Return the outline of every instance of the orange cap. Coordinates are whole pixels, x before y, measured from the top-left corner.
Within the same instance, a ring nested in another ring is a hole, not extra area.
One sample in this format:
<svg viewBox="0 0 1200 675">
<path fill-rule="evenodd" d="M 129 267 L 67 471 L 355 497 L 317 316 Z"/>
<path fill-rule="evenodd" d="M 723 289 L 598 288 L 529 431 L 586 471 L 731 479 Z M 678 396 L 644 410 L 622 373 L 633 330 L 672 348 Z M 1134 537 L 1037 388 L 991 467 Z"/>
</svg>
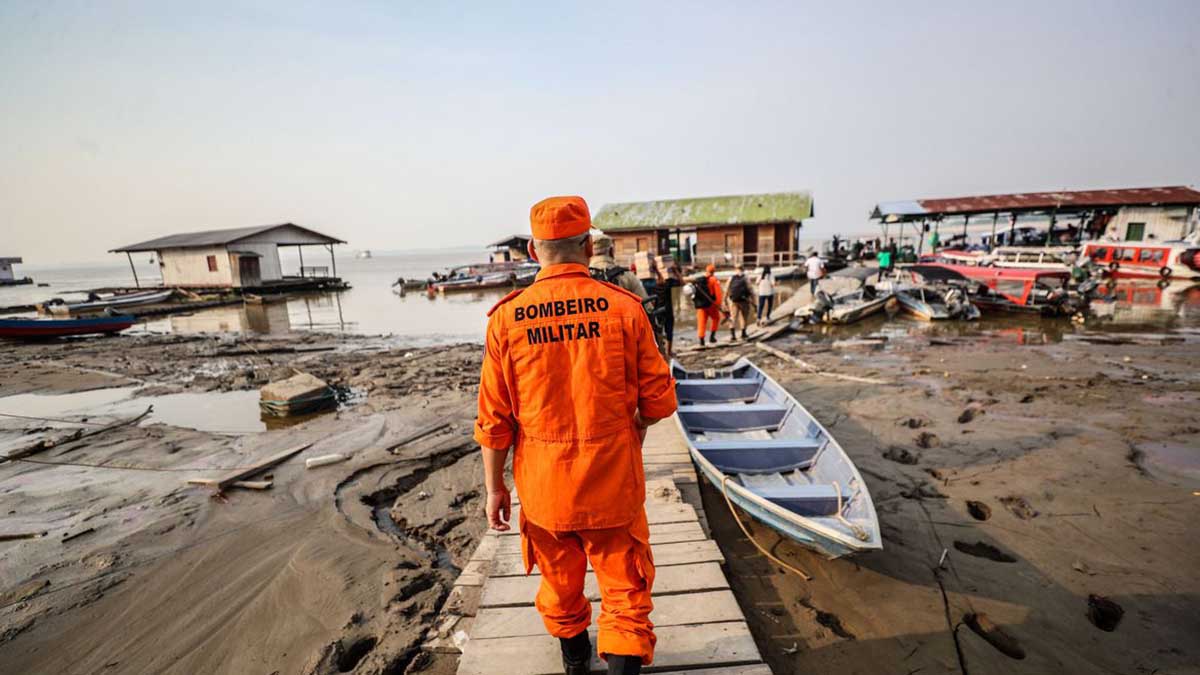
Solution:
<svg viewBox="0 0 1200 675">
<path fill-rule="evenodd" d="M 588 207 L 584 199 L 578 196 L 557 196 L 542 200 L 531 208 L 530 217 L 532 234 L 535 239 L 550 240 L 566 238 L 586 233 L 591 229 L 591 221 Z"/>
<path fill-rule="evenodd" d="M 714 273 L 716 269 L 714 264 L 708 264 L 705 269 L 706 273 L 710 274 Z"/>
</svg>

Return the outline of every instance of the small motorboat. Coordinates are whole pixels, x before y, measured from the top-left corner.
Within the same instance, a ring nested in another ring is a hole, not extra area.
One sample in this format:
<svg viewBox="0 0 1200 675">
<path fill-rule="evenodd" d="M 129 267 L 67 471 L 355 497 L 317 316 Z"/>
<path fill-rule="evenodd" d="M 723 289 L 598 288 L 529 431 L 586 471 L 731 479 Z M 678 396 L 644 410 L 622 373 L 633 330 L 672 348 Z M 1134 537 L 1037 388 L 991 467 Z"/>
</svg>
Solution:
<svg viewBox="0 0 1200 675">
<path fill-rule="evenodd" d="M 943 277 L 936 280 L 942 282 L 936 286 L 928 283 L 918 274 L 913 272 L 914 283 L 893 283 L 892 287 L 896 300 L 904 311 L 926 321 L 945 320 L 977 320 L 980 316 L 980 310 L 972 304 L 968 296 L 966 288 L 968 281 L 965 277 L 955 280 Z"/>
<path fill-rule="evenodd" d="M 795 312 L 795 317 L 813 323 L 842 324 L 853 323 L 883 310 L 892 297 L 891 291 L 875 287 L 862 276 L 863 272 L 868 276 L 874 274 L 873 270 L 863 268 L 855 269 L 858 275 L 827 276 L 819 281 L 815 297 L 809 307 L 800 309 Z"/>
<path fill-rule="evenodd" d="M 80 302 L 73 302 L 51 301 L 43 304 L 44 309 L 50 313 L 58 315 L 65 314 L 77 314 L 102 311 L 114 308 L 126 308 L 135 306 L 153 304 L 164 302 L 172 297 L 175 292 L 174 288 L 165 290 L 147 291 L 103 296 L 92 294 L 87 301 Z"/>
<path fill-rule="evenodd" d="M 449 292 L 477 290 L 512 286 L 514 282 L 514 274 L 509 272 L 494 272 L 494 273 L 455 277 L 438 281 L 431 281 L 429 287 L 433 291 L 444 293 Z"/>
<path fill-rule="evenodd" d="M 91 318 L 61 319 L 0 319 L 0 338 L 27 339 L 38 339 L 95 334 L 116 334 L 132 326 L 137 321 L 134 316 L 115 314 L 113 315 Z"/>
<path fill-rule="evenodd" d="M 733 504 L 785 536 L 832 559 L 882 548 L 878 519 L 867 486 L 849 457 L 828 431 L 784 388 L 743 356 L 728 370 L 687 371 L 675 361 L 672 367 L 679 404 L 677 418 L 688 444 L 691 455 L 705 477 Z"/>
<path fill-rule="evenodd" d="M 963 282 L 968 291 L 971 302 L 984 312 L 1039 314 L 1043 316 L 1071 316 L 1087 309 L 1088 297 L 1071 293 L 1067 287 L 1070 280 L 1070 272 L 1038 269 L 954 265 L 932 263 L 908 266 L 906 270 L 932 281 Z"/>
</svg>

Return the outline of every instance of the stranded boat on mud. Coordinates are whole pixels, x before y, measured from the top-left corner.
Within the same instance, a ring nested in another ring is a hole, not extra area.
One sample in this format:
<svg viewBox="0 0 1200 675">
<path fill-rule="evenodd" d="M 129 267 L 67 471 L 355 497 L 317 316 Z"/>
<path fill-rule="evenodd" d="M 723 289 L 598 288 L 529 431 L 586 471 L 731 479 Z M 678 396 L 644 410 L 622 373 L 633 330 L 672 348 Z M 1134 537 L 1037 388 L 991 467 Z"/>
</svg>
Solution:
<svg viewBox="0 0 1200 675">
<path fill-rule="evenodd" d="M 892 297 L 891 292 L 879 289 L 868 281 L 877 272 L 872 268 L 857 268 L 844 270 L 820 280 L 815 297 L 809 307 L 796 310 L 794 317 L 813 323 L 842 324 L 853 323 L 883 310 Z"/>
<path fill-rule="evenodd" d="M 103 296 L 92 294 L 88 300 L 80 302 L 64 302 L 56 299 L 43 304 L 43 309 L 47 312 L 54 314 L 77 314 L 103 311 L 116 308 L 122 308 L 161 303 L 171 298 L 175 292 L 174 288 L 154 291 L 147 291 Z"/>
<path fill-rule="evenodd" d="M 125 315 L 113 315 L 94 318 L 64 319 L 0 319 L 0 338 L 27 339 L 42 339 L 58 337 L 97 334 L 115 334 L 132 326 L 136 321 L 136 317 Z"/>
<path fill-rule="evenodd" d="M 952 282 L 965 280 L 971 302 L 984 312 L 1005 312 L 1035 314 L 1046 316 L 1071 316 L 1086 308 L 1086 299 L 1070 294 L 1067 289 L 1070 273 L 1065 271 L 954 265 L 934 263 L 908 266 L 906 270 L 936 282 Z"/>
<path fill-rule="evenodd" d="M 741 358 L 727 371 L 689 371 L 672 362 L 679 405 L 677 417 L 692 456 L 707 479 L 733 503 L 757 519 L 799 543 L 832 558 L 883 548 L 877 518 L 868 489 L 853 463 L 830 433 L 787 391 L 747 359 Z"/>
</svg>

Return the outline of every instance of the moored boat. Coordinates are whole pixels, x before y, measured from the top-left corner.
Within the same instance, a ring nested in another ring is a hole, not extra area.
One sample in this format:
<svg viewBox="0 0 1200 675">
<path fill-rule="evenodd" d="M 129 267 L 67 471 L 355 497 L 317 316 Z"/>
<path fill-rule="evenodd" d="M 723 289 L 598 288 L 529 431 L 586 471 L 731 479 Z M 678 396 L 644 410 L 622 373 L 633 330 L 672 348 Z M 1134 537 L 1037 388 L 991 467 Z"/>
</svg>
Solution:
<svg viewBox="0 0 1200 675">
<path fill-rule="evenodd" d="M 63 319 L 0 319 L 0 338 L 29 339 L 36 339 L 95 334 L 115 334 L 132 326 L 136 321 L 135 317 L 127 315 L 113 315 L 91 318 Z"/>
<path fill-rule="evenodd" d="M 842 324 L 853 323 L 883 310 L 892 297 L 891 291 L 878 288 L 868 280 L 875 275 L 875 270 L 870 268 L 848 268 L 836 274 L 819 280 L 816 294 L 809 307 L 797 310 L 794 317 L 813 323 Z"/>
<path fill-rule="evenodd" d="M 1066 271 L 955 265 L 933 263 L 908 266 L 906 270 L 931 280 L 954 280 L 965 278 L 971 302 L 984 312 L 1003 312 L 1040 314 L 1044 316 L 1071 316 L 1086 306 L 1086 298 L 1074 296 L 1066 289 L 1071 275 Z"/>
<path fill-rule="evenodd" d="M 914 285 L 900 288 L 895 291 L 895 298 L 902 309 L 907 313 L 926 321 L 945 320 L 977 320 L 980 316 L 980 311 L 967 298 L 965 290 L 953 288 L 940 289 L 925 285 Z"/>
<path fill-rule="evenodd" d="M 76 314 L 92 312 L 98 312 L 113 308 L 125 308 L 143 305 L 154 304 L 166 301 L 175 293 L 174 289 L 159 290 L 102 296 L 96 295 L 83 302 L 49 302 L 42 304 L 45 310 L 53 314 Z"/>
<path fill-rule="evenodd" d="M 736 506 L 787 537 L 830 558 L 835 558 L 883 548 L 877 516 L 867 487 L 852 461 L 830 433 L 786 390 L 746 358 L 741 358 L 728 370 L 688 371 L 677 363 L 672 364 L 679 404 L 677 419 L 687 441 L 691 455 L 705 477 Z"/>
</svg>

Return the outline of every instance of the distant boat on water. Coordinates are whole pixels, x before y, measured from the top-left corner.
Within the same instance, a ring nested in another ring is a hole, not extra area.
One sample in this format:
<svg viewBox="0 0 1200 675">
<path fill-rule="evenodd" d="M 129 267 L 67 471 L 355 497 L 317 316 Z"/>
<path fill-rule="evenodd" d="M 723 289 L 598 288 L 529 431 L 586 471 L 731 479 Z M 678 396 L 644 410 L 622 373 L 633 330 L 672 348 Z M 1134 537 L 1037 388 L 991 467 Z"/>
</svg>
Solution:
<svg viewBox="0 0 1200 675">
<path fill-rule="evenodd" d="M 356 253 L 356 258 L 361 259 L 370 259 L 373 257 L 370 250 L 361 250 Z"/>
</svg>

